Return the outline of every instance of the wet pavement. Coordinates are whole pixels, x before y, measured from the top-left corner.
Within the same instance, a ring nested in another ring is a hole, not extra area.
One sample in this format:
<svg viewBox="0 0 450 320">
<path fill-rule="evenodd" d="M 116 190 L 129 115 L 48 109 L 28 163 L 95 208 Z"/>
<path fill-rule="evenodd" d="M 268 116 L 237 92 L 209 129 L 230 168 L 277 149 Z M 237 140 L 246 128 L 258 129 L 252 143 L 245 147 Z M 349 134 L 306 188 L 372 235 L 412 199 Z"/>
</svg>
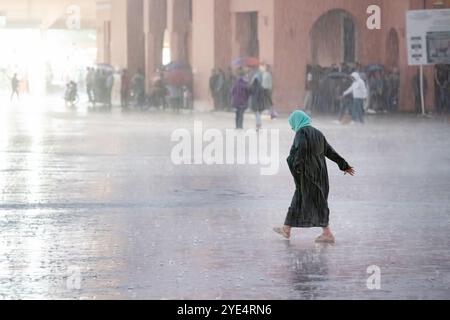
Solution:
<svg viewBox="0 0 450 320">
<path fill-rule="evenodd" d="M 334 164 L 330 164 L 331 193 L 330 197 L 331 219 L 337 242 L 334 246 L 313 244 L 319 229 L 296 230 L 291 241 L 281 240 L 270 228 L 283 222 L 294 190 L 293 182 L 285 163 L 293 137 L 284 118 L 275 121 L 265 120 L 265 127 L 280 130 L 280 173 L 274 176 L 262 176 L 258 166 L 174 166 L 170 159 L 172 146 L 171 135 L 176 128 L 192 129 L 194 120 L 203 121 L 205 127 L 225 129 L 233 125 L 233 114 L 200 113 L 175 115 L 170 112 L 128 113 L 65 109 L 58 101 L 34 100 L 11 105 L 2 99 L 0 110 L 0 298 L 9 299 L 374 299 L 450 299 L 450 138 L 450 121 L 440 119 L 419 119 L 408 115 L 371 117 L 365 126 L 339 126 L 328 117 L 315 119 L 315 125 L 325 133 L 329 141 L 357 170 L 358 175 L 353 178 L 343 176 Z M 381 274 L 380 290 L 370 290 L 367 285 L 368 270 L 372 266 L 380 267 Z M 246 118 L 247 127 L 253 127 L 252 116 Z"/>
</svg>

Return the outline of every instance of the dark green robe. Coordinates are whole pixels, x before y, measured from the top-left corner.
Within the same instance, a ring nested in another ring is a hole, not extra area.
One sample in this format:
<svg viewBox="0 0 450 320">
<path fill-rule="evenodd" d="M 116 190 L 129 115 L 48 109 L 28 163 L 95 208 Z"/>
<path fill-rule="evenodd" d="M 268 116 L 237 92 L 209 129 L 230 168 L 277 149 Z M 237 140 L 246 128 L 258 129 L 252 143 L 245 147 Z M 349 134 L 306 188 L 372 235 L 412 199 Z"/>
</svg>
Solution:
<svg viewBox="0 0 450 320">
<path fill-rule="evenodd" d="M 340 170 L 345 171 L 350 168 L 349 164 L 330 146 L 321 132 L 310 126 L 303 128 L 297 132 L 290 154 L 287 160 L 291 172 L 294 178 L 296 189 L 286 220 L 285 225 L 296 228 L 329 227 L 329 209 L 328 205 L 329 183 L 326 159 L 327 158 L 338 164 Z"/>
</svg>

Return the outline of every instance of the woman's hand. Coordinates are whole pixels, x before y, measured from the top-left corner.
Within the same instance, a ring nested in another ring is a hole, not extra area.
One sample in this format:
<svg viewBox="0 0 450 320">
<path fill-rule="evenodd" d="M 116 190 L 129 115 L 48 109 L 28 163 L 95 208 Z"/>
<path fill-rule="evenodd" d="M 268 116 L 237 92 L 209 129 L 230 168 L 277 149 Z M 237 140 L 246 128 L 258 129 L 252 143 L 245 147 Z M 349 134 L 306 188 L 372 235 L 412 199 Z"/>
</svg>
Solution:
<svg viewBox="0 0 450 320">
<path fill-rule="evenodd" d="M 353 176 L 354 176 L 356 172 L 355 171 L 353 167 L 350 167 L 350 168 L 344 171 L 344 175 L 350 174 L 348 175 Z"/>
</svg>

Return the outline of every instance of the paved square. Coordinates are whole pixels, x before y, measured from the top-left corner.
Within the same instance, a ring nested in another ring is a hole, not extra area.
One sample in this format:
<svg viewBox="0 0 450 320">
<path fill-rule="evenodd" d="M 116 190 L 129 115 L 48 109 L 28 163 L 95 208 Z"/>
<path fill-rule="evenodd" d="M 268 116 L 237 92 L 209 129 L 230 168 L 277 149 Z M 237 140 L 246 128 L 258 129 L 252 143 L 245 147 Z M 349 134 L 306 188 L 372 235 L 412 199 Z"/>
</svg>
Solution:
<svg viewBox="0 0 450 320">
<path fill-rule="evenodd" d="M 412 299 L 450 298 L 450 122 L 446 119 L 420 119 L 407 115 L 369 117 L 366 126 L 341 126 L 333 123 L 331 118 L 320 117 L 314 121 L 315 126 L 324 132 L 330 142 L 357 170 L 356 178 L 344 177 L 333 163 L 329 164 L 331 192 L 330 196 L 331 220 L 338 244 L 332 246 L 315 245 L 313 241 L 321 230 L 296 230 L 291 241 L 283 241 L 270 229 L 283 222 L 294 191 L 293 182 L 285 162 L 293 137 L 285 118 L 264 121 L 267 128 L 280 129 L 280 173 L 275 176 L 261 176 L 259 166 L 174 166 L 170 160 L 172 131 L 178 128 L 192 129 L 195 120 L 202 121 L 205 127 L 224 130 L 233 126 L 233 115 L 222 113 L 175 114 L 158 112 L 140 113 L 73 111 L 53 106 L 47 102 L 31 101 L 20 105 L 1 104 L 0 110 L 0 298 L 139 299 Z M 381 290 L 368 290 L 369 266 L 378 266 L 381 272 Z M 253 128 L 253 116 L 246 115 L 246 127 Z"/>
</svg>

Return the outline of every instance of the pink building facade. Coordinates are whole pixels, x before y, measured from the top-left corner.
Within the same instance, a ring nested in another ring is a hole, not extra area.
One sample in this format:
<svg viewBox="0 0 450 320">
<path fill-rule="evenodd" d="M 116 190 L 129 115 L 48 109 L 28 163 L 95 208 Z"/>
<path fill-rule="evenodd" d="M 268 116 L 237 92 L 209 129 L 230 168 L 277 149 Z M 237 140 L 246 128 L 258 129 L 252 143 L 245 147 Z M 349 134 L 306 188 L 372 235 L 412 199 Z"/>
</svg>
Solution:
<svg viewBox="0 0 450 320">
<path fill-rule="evenodd" d="M 328 66 L 334 63 L 338 64 L 347 60 L 363 64 L 380 63 L 400 70 L 401 78 L 400 109 L 405 112 L 414 110 L 414 99 L 411 87 L 412 78 L 418 69 L 407 65 L 406 12 L 411 9 L 436 8 L 450 8 L 450 1 L 419 0 L 247 0 L 112 0 L 98 2 L 99 62 L 106 62 L 122 68 L 128 68 L 133 72 L 139 69 L 145 70 L 149 80 L 162 61 L 163 48 L 169 46 L 172 60 L 186 60 L 193 66 L 196 101 L 205 105 L 212 105 L 208 88 L 209 76 L 213 68 L 228 68 L 233 60 L 239 57 L 256 55 L 263 61 L 272 66 L 274 78 L 274 103 L 280 110 L 289 111 L 301 105 L 305 94 L 306 68 L 308 64 L 318 64 Z M 367 10 L 374 4 L 381 9 L 381 29 L 368 29 L 367 21 L 372 14 Z M 434 67 L 428 66 L 425 70 L 430 88 L 426 103 L 428 111 L 434 109 L 434 92 L 433 87 Z"/>
</svg>

